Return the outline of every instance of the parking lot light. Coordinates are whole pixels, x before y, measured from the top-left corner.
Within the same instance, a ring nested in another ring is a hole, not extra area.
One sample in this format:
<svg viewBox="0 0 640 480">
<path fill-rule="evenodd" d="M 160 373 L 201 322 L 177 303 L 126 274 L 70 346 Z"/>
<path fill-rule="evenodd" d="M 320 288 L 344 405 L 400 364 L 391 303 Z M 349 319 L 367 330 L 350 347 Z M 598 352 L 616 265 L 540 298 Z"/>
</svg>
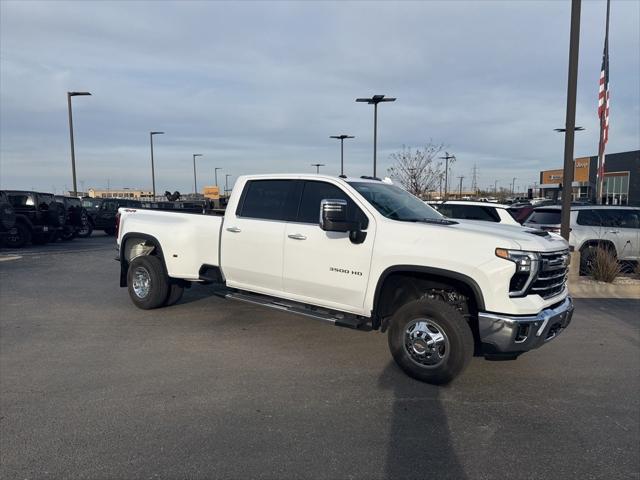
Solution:
<svg viewBox="0 0 640 480">
<path fill-rule="evenodd" d="M 319 169 L 321 166 L 325 166 L 325 164 L 321 164 L 317 163 L 315 164 L 311 164 L 311 166 L 315 166 L 316 168 L 316 173 L 319 173 Z"/>
<path fill-rule="evenodd" d="M 354 136 L 346 135 L 344 134 L 340 134 L 342 135 L 333 135 L 329 138 L 338 139 L 341 141 L 341 173 L 340 173 L 343 177 L 344 173 L 344 140 L 347 139 L 351 139 L 355 138 Z"/>
<path fill-rule="evenodd" d="M 197 196 L 198 191 L 197 190 L 197 185 L 196 166 L 196 157 L 200 157 L 204 155 L 201 154 L 193 154 L 193 162 L 194 182 L 194 192 Z"/>
<path fill-rule="evenodd" d="M 153 135 L 158 135 L 163 134 L 166 132 L 156 131 L 151 131 L 150 134 L 150 145 L 151 153 L 152 187 L 152 192 L 154 201 L 155 201 L 156 193 L 155 184 L 154 161 Z"/>
<path fill-rule="evenodd" d="M 385 95 L 375 95 L 369 98 L 357 98 L 355 102 L 365 102 L 368 104 L 374 104 L 374 139 L 373 162 L 373 176 L 376 177 L 377 169 L 377 112 L 378 104 L 384 102 L 392 102 L 396 101 L 396 98 L 389 97 L 385 97 Z"/>
<path fill-rule="evenodd" d="M 73 125 L 72 114 L 71 97 L 76 96 L 91 96 L 91 92 L 82 92 L 73 91 L 67 92 L 68 108 L 68 114 L 70 135 L 71 155 L 72 167 L 73 189 L 73 196 L 77 196 L 77 191 L 76 172 L 75 161 L 74 140 Z"/>
<path fill-rule="evenodd" d="M 218 187 L 217 172 L 218 170 L 222 170 L 222 168 L 220 167 L 215 167 L 214 170 L 214 175 L 215 183 L 216 187 Z"/>
</svg>

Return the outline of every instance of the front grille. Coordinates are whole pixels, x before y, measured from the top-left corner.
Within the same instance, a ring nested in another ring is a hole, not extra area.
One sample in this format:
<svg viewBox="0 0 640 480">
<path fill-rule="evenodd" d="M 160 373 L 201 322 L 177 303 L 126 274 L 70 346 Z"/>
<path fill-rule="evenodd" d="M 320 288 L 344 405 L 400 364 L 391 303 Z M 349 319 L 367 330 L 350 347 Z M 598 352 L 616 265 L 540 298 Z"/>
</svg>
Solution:
<svg viewBox="0 0 640 480">
<path fill-rule="evenodd" d="M 529 291 L 530 294 L 537 294 L 545 299 L 550 298 L 561 293 L 565 288 L 569 259 L 569 251 L 567 250 L 553 252 L 540 254 L 540 267 L 536 278 L 532 284 Z"/>
</svg>

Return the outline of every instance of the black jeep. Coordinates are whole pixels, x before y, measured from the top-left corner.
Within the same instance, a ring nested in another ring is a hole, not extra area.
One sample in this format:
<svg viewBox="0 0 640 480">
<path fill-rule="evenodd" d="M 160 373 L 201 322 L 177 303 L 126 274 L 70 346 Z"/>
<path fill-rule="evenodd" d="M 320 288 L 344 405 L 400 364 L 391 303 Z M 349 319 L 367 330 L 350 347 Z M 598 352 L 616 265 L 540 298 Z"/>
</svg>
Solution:
<svg viewBox="0 0 640 480">
<path fill-rule="evenodd" d="M 82 199 L 82 203 L 88 214 L 89 222 L 92 229 L 98 230 L 102 230 L 109 235 L 114 235 L 116 230 L 115 224 L 117 211 L 121 207 L 141 208 L 141 203 L 136 200 L 112 198 L 88 198 L 86 197 Z"/>
<path fill-rule="evenodd" d="M 64 211 L 58 206 L 53 194 L 28 191 L 4 191 L 9 204 L 13 207 L 15 214 L 15 224 L 4 241 L 5 245 L 14 248 L 19 248 L 30 242 L 37 244 L 43 244 L 56 238 L 58 231 L 62 229 L 66 221 Z"/>
<path fill-rule="evenodd" d="M 55 198 L 58 206 L 64 210 L 65 214 L 65 222 L 59 233 L 60 238 L 64 240 L 71 240 L 80 234 L 86 226 L 88 220 L 86 211 L 82 205 L 82 202 L 79 198 L 62 196 L 57 195 Z"/>
</svg>

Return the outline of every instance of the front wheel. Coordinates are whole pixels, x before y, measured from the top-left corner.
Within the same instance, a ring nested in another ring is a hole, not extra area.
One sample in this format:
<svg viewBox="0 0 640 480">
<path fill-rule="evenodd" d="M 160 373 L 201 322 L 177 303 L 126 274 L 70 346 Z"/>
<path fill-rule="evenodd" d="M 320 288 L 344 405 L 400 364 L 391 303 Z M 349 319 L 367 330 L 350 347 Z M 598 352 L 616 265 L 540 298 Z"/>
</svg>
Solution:
<svg viewBox="0 0 640 480">
<path fill-rule="evenodd" d="M 469 326 L 460 312 L 453 307 L 439 300 L 429 299 L 420 299 L 405 304 L 393 316 L 388 334 L 389 349 L 396 363 L 411 377 L 431 384 L 444 384 L 449 382 L 461 373 L 471 360 L 474 349 L 473 335 Z"/>
<path fill-rule="evenodd" d="M 30 229 L 25 225 L 21 223 L 16 223 L 13 228 L 10 229 L 7 235 L 4 240 L 5 247 L 13 248 L 21 248 L 31 241 L 32 237 Z"/>
<path fill-rule="evenodd" d="M 127 282 L 129 294 L 131 299 L 136 306 L 142 309 L 153 309 L 164 305 L 168 295 L 169 289 L 169 285 L 168 278 L 164 272 L 163 266 L 161 260 L 155 256 L 144 255 L 136 258 L 129 264 L 127 276 Z"/>
</svg>

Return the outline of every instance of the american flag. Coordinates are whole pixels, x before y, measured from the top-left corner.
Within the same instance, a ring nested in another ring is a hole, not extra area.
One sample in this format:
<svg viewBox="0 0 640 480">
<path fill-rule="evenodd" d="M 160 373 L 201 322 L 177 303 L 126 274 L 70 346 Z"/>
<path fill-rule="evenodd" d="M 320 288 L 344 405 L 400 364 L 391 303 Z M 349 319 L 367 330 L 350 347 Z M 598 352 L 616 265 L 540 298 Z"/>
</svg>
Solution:
<svg viewBox="0 0 640 480">
<path fill-rule="evenodd" d="M 610 0 L 607 1 L 606 32 L 599 83 L 598 106 L 598 115 L 600 120 L 599 161 L 598 176 L 601 181 L 604 179 L 605 150 L 605 146 L 608 141 L 609 119 L 610 94 L 609 89 L 609 59 L 608 46 L 609 24 L 609 14 Z"/>
</svg>

